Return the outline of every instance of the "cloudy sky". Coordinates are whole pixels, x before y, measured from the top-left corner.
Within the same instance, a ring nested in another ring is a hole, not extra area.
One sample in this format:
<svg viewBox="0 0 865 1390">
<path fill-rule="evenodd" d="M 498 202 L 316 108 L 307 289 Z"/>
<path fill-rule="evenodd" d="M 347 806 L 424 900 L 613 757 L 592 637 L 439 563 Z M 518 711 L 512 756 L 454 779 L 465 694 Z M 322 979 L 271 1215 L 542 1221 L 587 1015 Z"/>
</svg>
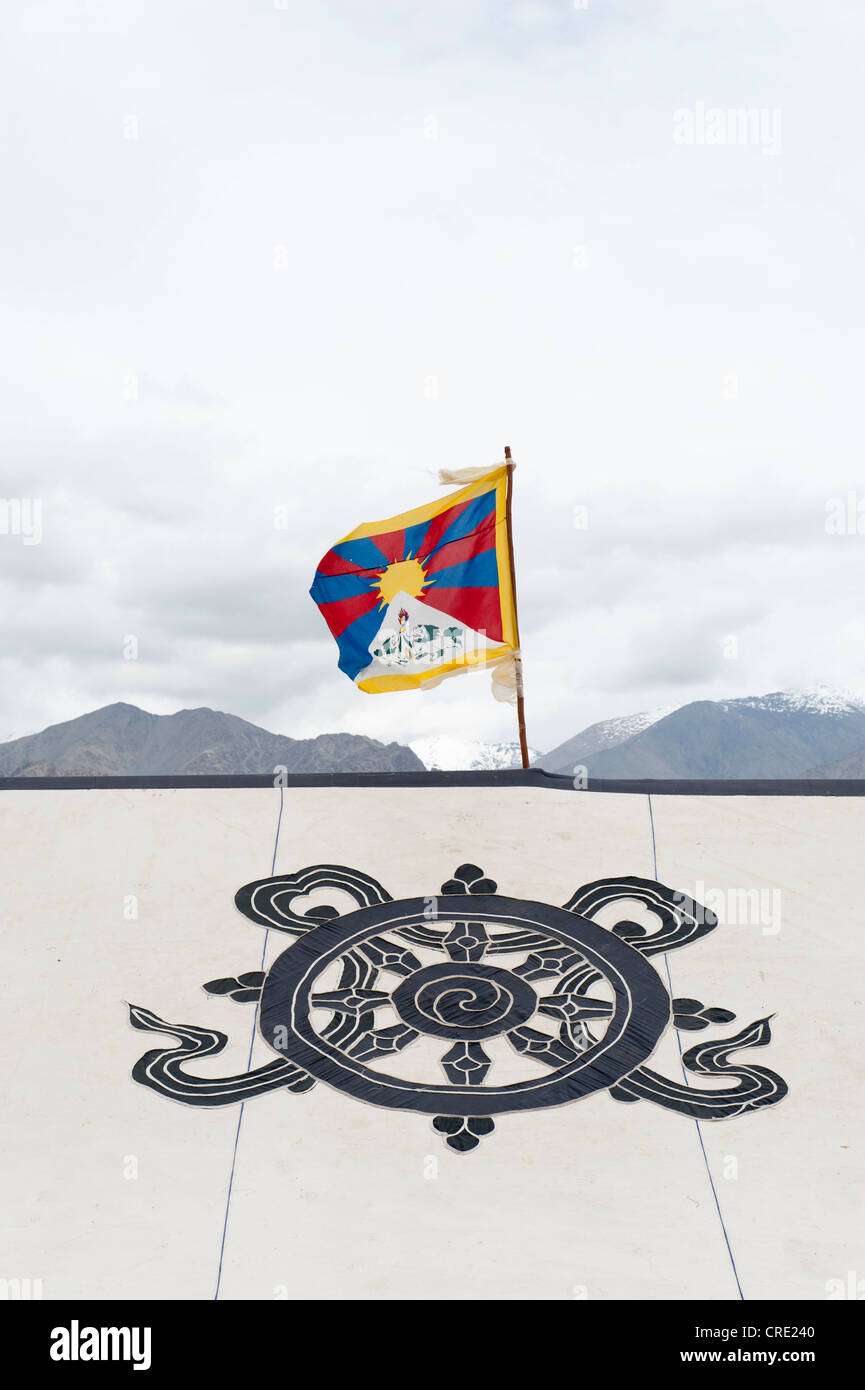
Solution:
<svg viewBox="0 0 865 1390">
<path fill-rule="evenodd" d="M 336 668 L 337 650 L 307 592 L 319 556 L 346 531 L 437 497 L 436 470 L 496 463 L 509 442 L 517 462 L 514 523 L 530 742 L 545 750 L 595 719 L 687 701 L 827 682 L 865 688 L 865 533 L 861 428 L 862 294 L 861 67 L 865 14 L 849 4 L 778 0 L 322 0 L 24 0 L 4 7 L 0 40 L 3 183 L 0 497 L 20 503 L 0 515 L 0 739 L 21 735 L 119 699 L 159 713 L 208 704 L 296 737 L 340 729 L 405 741 L 427 733 L 511 737 L 513 711 L 491 701 L 488 675 L 474 672 L 427 694 L 361 695 Z"/>
</svg>

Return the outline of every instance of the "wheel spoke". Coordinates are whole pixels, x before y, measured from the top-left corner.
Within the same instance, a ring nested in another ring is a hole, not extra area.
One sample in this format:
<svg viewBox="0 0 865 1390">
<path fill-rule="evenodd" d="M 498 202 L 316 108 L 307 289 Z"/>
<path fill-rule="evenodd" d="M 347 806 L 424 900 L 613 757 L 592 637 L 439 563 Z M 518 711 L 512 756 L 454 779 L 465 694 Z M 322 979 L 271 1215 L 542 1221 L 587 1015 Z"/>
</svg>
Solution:
<svg viewBox="0 0 865 1390">
<path fill-rule="evenodd" d="M 532 952 L 523 963 L 515 968 L 513 973 L 527 981 L 563 973 L 577 965 L 583 959 L 572 948 L 566 945 L 551 944 Z"/>
<path fill-rule="evenodd" d="M 421 967 L 421 962 L 411 951 L 398 943 L 389 941 L 385 937 L 377 936 L 365 941 L 357 950 L 379 970 L 386 969 L 403 976 L 408 975 Z"/>
<path fill-rule="evenodd" d="M 538 1003 L 538 1011 L 548 1017 L 571 1023 L 584 1020 L 611 1017 L 613 1013 L 613 1005 L 607 1001 L 569 992 L 562 992 L 541 998 Z"/>
<path fill-rule="evenodd" d="M 313 1007 L 332 1010 L 347 1014 L 357 1015 L 391 1003 L 389 993 L 381 991 L 350 987 L 311 995 L 310 1001 Z"/>
<path fill-rule="evenodd" d="M 371 1030 L 361 1035 L 347 1050 L 350 1056 L 358 1060 L 364 1060 L 377 1056 L 396 1053 L 408 1046 L 419 1037 L 418 1032 L 403 1023 L 375 1030 Z"/>
<path fill-rule="evenodd" d="M 443 945 L 451 960 L 458 962 L 474 962 L 482 959 L 490 943 L 488 935 L 483 925 L 478 922 L 460 922 L 454 924 L 451 930 L 444 938 Z"/>
<path fill-rule="evenodd" d="M 481 1085 L 492 1065 L 491 1060 L 478 1042 L 457 1041 L 442 1059 L 442 1066 L 448 1079 L 452 1084 L 465 1085 Z"/>
<path fill-rule="evenodd" d="M 533 1057 L 551 1067 L 556 1068 L 576 1059 L 580 1055 L 576 1050 L 560 1040 L 526 1026 L 520 1026 L 509 1031 L 505 1035 L 517 1052 Z"/>
</svg>

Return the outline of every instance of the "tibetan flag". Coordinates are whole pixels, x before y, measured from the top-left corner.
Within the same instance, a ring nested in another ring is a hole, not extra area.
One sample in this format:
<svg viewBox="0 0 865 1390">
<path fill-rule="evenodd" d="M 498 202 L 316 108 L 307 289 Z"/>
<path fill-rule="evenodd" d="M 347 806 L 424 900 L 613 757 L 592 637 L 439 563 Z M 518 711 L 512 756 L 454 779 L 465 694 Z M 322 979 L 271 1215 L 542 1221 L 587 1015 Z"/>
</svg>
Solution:
<svg viewBox="0 0 865 1390">
<path fill-rule="evenodd" d="M 339 667 L 364 691 L 374 693 L 429 686 L 468 668 L 500 662 L 514 652 L 517 646 L 507 520 L 508 467 L 495 468 L 446 498 L 384 521 L 362 524 L 331 548 L 319 564 L 310 592 L 339 646 Z"/>
</svg>

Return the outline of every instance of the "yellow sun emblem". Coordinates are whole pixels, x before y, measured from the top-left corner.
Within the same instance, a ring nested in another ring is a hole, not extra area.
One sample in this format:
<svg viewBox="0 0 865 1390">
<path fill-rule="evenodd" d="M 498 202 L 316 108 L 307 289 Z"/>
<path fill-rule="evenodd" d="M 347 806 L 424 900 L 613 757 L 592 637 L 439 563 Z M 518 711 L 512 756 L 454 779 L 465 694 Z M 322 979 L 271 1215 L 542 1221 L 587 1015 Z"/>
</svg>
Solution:
<svg viewBox="0 0 865 1390">
<path fill-rule="evenodd" d="M 379 588 L 381 596 L 380 604 L 386 607 L 401 591 L 412 597 L 421 596 L 427 583 L 425 572 L 422 563 L 413 557 L 391 564 L 378 575 L 373 582 Z"/>
</svg>

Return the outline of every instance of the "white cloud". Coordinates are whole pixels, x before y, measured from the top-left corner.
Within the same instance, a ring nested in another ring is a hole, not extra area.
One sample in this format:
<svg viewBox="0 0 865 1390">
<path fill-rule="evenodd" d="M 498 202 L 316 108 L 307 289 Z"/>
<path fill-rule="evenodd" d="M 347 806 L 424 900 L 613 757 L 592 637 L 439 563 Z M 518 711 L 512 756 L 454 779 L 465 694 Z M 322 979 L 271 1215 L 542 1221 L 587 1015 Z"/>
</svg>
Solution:
<svg viewBox="0 0 865 1390">
<path fill-rule="evenodd" d="M 0 535 L 4 697 L 0 734 L 19 734 L 121 697 L 161 710 L 209 703 L 293 735 L 341 728 L 404 741 L 430 732 L 509 738 L 512 714 L 489 698 L 487 677 L 475 674 L 425 695 L 365 696 L 351 689 L 307 591 L 319 555 L 359 521 L 383 518 L 435 495 L 434 469 L 496 461 L 506 440 L 518 459 L 515 522 L 531 742 L 548 747 L 594 719 L 654 705 L 826 680 L 865 685 L 859 594 L 865 537 L 825 535 L 825 500 L 858 486 L 864 497 L 857 413 L 862 330 L 849 302 L 859 275 L 862 213 L 855 72 L 865 21 L 853 8 L 818 26 L 804 0 L 768 0 L 740 9 L 717 3 L 420 3 L 237 7 L 50 0 L 4 18 L 2 102 L 9 132 L 4 179 L 3 495 L 44 498 L 44 541 L 36 548 Z M 697 103 L 781 110 L 782 149 L 683 147 L 673 141 L 673 112 Z M 126 634 L 139 635 L 139 661 L 121 658 Z M 738 633 L 738 658 L 723 657 L 719 642 Z M 590 511 L 584 533 L 571 524 L 578 504 Z"/>
</svg>

